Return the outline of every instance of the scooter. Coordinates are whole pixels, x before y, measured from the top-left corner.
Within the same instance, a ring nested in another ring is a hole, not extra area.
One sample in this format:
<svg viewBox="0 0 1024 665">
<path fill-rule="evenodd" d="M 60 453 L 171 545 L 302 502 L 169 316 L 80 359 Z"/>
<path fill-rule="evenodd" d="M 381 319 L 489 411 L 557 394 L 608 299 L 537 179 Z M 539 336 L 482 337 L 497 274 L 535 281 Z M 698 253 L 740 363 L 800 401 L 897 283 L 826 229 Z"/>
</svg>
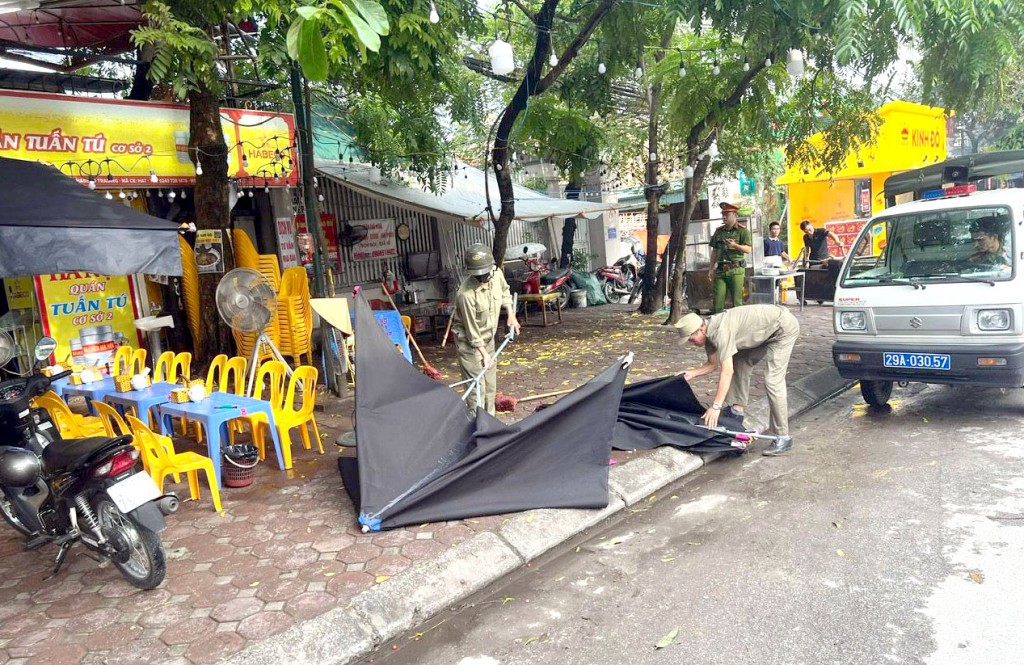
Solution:
<svg viewBox="0 0 1024 665">
<path fill-rule="evenodd" d="M 72 374 L 69 370 L 48 377 L 38 373 L 38 365 L 51 356 L 57 342 L 46 336 L 36 346 L 37 374 L 0 383 L 0 462 L 0 516 L 26 538 L 25 549 L 33 550 L 53 542 L 59 548 L 50 578 L 59 572 L 71 547 L 79 541 L 97 558 L 110 560 L 130 584 L 141 589 L 154 589 L 165 579 L 165 554 L 158 533 L 167 526 L 164 517 L 178 509 L 178 498 L 172 494 L 163 495 L 151 477 L 138 466 L 139 453 L 131 444 L 131 436 L 62 439 L 43 409 L 30 408 L 30 401 L 48 390 L 52 382 Z"/>
<path fill-rule="evenodd" d="M 522 259 L 528 270 L 522 284 L 522 294 L 537 294 L 558 293 L 558 298 L 551 304 L 561 311 L 568 305 L 570 299 L 572 268 L 551 268 L 547 262 L 543 261 L 536 255 Z"/>
<path fill-rule="evenodd" d="M 637 288 L 644 264 L 631 248 L 630 253 L 619 259 L 611 266 L 604 266 L 594 271 L 594 275 L 598 278 L 606 298 L 610 303 L 618 302 L 622 296 L 630 296 L 628 303 L 632 304 L 638 292 Z"/>
</svg>

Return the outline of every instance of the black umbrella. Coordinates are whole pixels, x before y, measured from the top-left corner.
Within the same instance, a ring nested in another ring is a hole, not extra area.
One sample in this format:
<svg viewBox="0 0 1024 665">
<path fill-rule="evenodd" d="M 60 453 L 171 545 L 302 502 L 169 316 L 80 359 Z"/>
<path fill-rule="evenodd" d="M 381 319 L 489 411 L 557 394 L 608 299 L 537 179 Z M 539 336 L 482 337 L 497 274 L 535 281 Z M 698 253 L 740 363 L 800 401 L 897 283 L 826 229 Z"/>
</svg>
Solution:
<svg viewBox="0 0 1024 665">
<path fill-rule="evenodd" d="M 144 214 L 90 190 L 51 166 L 37 162 L 0 158 L 0 277 L 20 276 L 81 271 L 112 275 L 150 274 L 181 275 L 181 256 L 176 224 Z"/>
</svg>

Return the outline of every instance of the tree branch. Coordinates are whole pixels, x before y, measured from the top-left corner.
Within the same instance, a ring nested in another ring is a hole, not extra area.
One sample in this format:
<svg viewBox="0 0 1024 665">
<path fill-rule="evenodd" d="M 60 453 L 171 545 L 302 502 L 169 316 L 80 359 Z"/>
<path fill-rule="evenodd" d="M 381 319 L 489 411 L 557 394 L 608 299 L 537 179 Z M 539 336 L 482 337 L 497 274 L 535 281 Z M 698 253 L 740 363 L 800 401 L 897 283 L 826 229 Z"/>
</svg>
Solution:
<svg viewBox="0 0 1024 665">
<path fill-rule="evenodd" d="M 752 65 L 750 69 L 737 83 L 732 93 L 724 101 L 719 101 L 717 107 L 713 108 L 699 121 L 691 129 L 689 138 L 696 142 L 712 123 L 723 113 L 739 104 L 744 94 L 756 76 L 766 68 L 765 62 L 770 56 L 774 60 L 774 53 L 770 52 Z"/>
<path fill-rule="evenodd" d="M 549 88 L 565 70 L 591 36 L 604 16 L 610 11 L 615 4 L 616 0 L 602 0 L 595 9 L 574 39 L 560 57 L 557 65 L 549 70 L 546 76 L 535 85 L 532 94 L 541 94 Z M 548 36 L 548 42 L 550 42 L 550 36 Z"/>
<path fill-rule="evenodd" d="M 529 11 L 529 9 L 519 0 L 511 0 L 523 13 L 532 22 L 536 24 L 537 20 L 535 15 Z"/>
</svg>

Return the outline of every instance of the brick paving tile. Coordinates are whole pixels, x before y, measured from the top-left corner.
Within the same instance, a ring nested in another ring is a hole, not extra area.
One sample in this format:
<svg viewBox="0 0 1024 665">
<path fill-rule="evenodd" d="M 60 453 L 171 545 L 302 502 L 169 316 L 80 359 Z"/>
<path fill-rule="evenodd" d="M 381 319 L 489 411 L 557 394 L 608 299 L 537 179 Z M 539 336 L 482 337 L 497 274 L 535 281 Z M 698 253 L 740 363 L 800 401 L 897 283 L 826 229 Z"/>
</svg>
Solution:
<svg viewBox="0 0 1024 665">
<path fill-rule="evenodd" d="M 81 593 L 83 586 L 78 580 L 66 580 L 49 588 L 36 592 L 32 597 L 33 603 L 51 603 L 64 601 Z"/>
<path fill-rule="evenodd" d="M 449 546 L 463 541 L 467 539 L 473 534 L 473 530 L 463 524 L 448 524 L 433 532 L 433 540 L 437 541 Z"/>
<path fill-rule="evenodd" d="M 336 575 L 341 574 L 347 571 L 347 566 L 342 562 L 338 561 L 334 558 L 330 558 L 325 560 L 319 560 L 304 567 L 299 571 L 298 579 L 308 583 L 311 582 L 325 582 Z M 334 557 L 334 553 L 330 553 L 321 556 L 328 557 Z"/>
<path fill-rule="evenodd" d="M 253 598 L 238 598 L 215 607 L 210 613 L 210 617 L 218 622 L 237 622 L 260 611 L 264 605 L 263 601 Z"/>
<path fill-rule="evenodd" d="M 163 588 L 147 591 L 141 591 L 118 602 L 116 608 L 121 613 L 144 612 L 165 604 L 171 599 L 171 592 Z M 52 610 L 58 606 L 51 606 L 50 616 L 54 616 Z M 95 596 L 83 596 L 86 598 L 92 598 Z"/>
<path fill-rule="evenodd" d="M 281 632 L 290 627 L 294 622 L 293 617 L 282 611 L 263 611 L 246 618 L 240 622 L 237 631 L 244 639 L 255 640 L 268 637 Z"/>
<path fill-rule="evenodd" d="M 81 662 L 88 652 L 84 646 L 78 645 L 61 645 L 47 648 L 34 654 L 28 661 L 26 665 L 75 665 Z"/>
<path fill-rule="evenodd" d="M 375 581 L 375 577 L 367 572 L 344 572 L 328 580 L 327 585 L 327 592 L 336 597 L 339 601 L 343 601 L 353 597 L 359 593 L 374 585 Z"/>
<path fill-rule="evenodd" d="M 381 548 L 398 547 L 410 541 L 415 539 L 416 535 L 406 530 L 394 530 L 372 534 L 370 542 L 375 545 Z"/>
<path fill-rule="evenodd" d="M 413 541 L 401 547 L 401 554 L 411 560 L 421 560 L 430 558 L 447 549 L 446 544 L 440 541 L 432 539 L 427 539 Z"/>
<path fill-rule="evenodd" d="M 165 588 L 173 594 L 190 594 L 198 590 L 213 586 L 217 576 L 213 572 L 207 571 L 201 572 L 194 572 L 169 578 L 165 583 Z"/>
<path fill-rule="evenodd" d="M 208 618 L 192 618 L 177 623 L 164 630 L 161 636 L 161 640 L 166 644 L 170 646 L 182 644 L 188 644 L 203 636 L 211 634 L 216 631 L 216 622 Z"/>
<path fill-rule="evenodd" d="M 188 603 L 197 608 L 216 606 L 237 596 L 241 591 L 229 583 L 231 582 L 222 582 L 218 581 L 211 585 L 195 591 L 189 596 Z"/>
<path fill-rule="evenodd" d="M 367 543 L 356 544 L 339 551 L 338 560 L 346 563 L 365 563 L 381 555 L 381 549 L 374 545 Z"/>
<path fill-rule="evenodd" d="M 209 571 L 218 576 L 230 576 L 236 573 L 254 569 L 257 565 L 257 558 L 249 554 L 239 555 L 237 554 L 214 562 Z"/>
<path fill-rule="evenodd" d="M 85 636 L 84 643 L 89 649 L 111 649 L 120 647 L 128 644 L 141 636 L 143 628 L 137 624 L 115 623 L 91 633 Z"/>
<path fill-rule="evenodd" d="M 217 544 L 212 542 L 201 546 L 188 543 L 188 557 L 192 562 L 201 563 L 212 563 L 229 557 L 235 552 L 235 548 L 233 544 Z"/>
<path fill-rule="evenodd" d="M 139 618 L 138 623 L 145 628 L 152 628 L 163 629 L 181 622 L 189 618 L 192 613 L 192 607 L 184 603 L 171 604 L 163 605 L 145 613 Z"/>
<path fill-rule="evenodd" d="M 241 649 L 245 644 L 245 638 L 234 632 L 221 632 L 213 635 L 201 638 L 191 644 L 186 653 L 187 657 L 194 663 L 216 663 Z"/>
<path fill-rule="evenodd" d="M 61 634 L 53 629 L 35 627 L 24 630 L 15 635 L 7 644 L 8 648 L 21 647 L 28 647 L 51 640 Z"/>
<path fill-rule="evenodd" d="M 27 602 L 6 601 L 0 604 L 0 626 L 8 619 L 24 614 L 30 611 L 33 606 Z"/>
<path fill-rule="evenodd" d="M 409 567 L 412 563 L 409 558 L 396 554 L 391 554 L 378 557 L 367 563 L 366 572 L 376 576 L 392 576 L 398 574 Z"/>
<path fill-rule="evenodd" d="M 299 579 L 276 579 L 260 585 L 256 590 L 256 598 L 268 602 L 288 600 L 304 592 L 306 588 L 306 582 Z"/>
<path fill-rule="evenodd" d="M 142 664 L 153 665 L 157 663 L 163 663 L 170 658 L 170 651 L 168 646 L 163 642 L 157 639 L 147 639 L 141 638 L 134 641 L 128 649 L 121 649 L 113 650 L 103 658 L 103 665 L 138 665 Z"/>
<path fill-rule="evenodd" d="M 354 537 L 345 533 L 331 533 L 312 542 L 312 548 L 317 551 L 322 553 L 331 552 L 337 552 L 355 543 Z"/>
<path fill-rule="evenodd" d="M 257 565 L 251 569 L 240 571 L 234 574 L 231 581 L 231 585 L 238 589 L 242 590 L 250 588 L 255 588 L 278 579 L 281 572 L 272 566 L 260 566 L 257 559 Z"/>
<path fill-rule="evenodd" d="M 310 619 L 319 615 L 336 605 L 337 601 L 333 596 L 323 591 L 306 592 L 291 599 L 285 603 L 284 611 L 299 621 Z"/>
<path fill-rule="evenodd" d="M 26 613 L 16 615 L 0 623 L 0 639 L 11 639 L 15 638 L 19 635 L 36 628 L 39 624 L 39 618 L 30 613 Z"/>
</svg>

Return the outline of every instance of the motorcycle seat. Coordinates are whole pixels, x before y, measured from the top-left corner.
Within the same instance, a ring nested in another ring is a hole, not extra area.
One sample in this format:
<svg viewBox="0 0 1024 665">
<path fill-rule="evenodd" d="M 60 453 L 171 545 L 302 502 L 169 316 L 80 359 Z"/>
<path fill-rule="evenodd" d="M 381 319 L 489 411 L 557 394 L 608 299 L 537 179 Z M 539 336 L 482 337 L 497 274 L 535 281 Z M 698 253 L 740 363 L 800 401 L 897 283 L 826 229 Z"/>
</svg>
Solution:
<svg viewBox="0 0 1024 665">
<path fill-rule="evenodd" d="M 94 437 L 56 441 L 45 448 L 42 455 L 43 462 L 46 469 L 51 472 L 58 471 L 85 464 L 93 457 L 106 450 L 131 443 L 132 439 L 131 435 L 123 435 L 118 437 Z"/>
<path fill-rule="evenodd" d="M 557 268 L 551 270 L 540 278 L 540 282 L 543 284 L 551 284 L 569 273 L 569 268 Z"/>
</svg>

